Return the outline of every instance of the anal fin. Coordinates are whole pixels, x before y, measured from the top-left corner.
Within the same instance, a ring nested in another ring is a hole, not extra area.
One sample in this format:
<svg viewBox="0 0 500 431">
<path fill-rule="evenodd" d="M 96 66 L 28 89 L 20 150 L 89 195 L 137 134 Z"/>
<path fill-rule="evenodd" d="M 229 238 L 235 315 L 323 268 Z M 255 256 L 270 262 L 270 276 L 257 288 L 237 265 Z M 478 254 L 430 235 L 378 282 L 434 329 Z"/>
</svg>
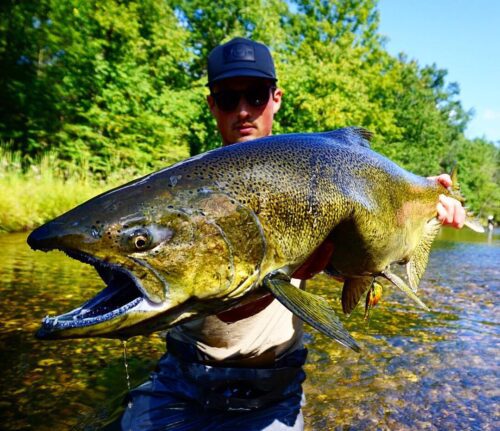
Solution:
<svg viewBox="0 0 500 431">
<path fill-rule="evenodd" d="M 284 306 L 304 321 L 312 326 L 319 331 L 345 346 L 357 352 L 361 350 L 357 343 L 343 326 L 333 310 L 325 299 L 319 296 L 304 291 L 293 286 L 287 281 L 276 278 L 265 278 L 263 283 Z"/>
</svg>

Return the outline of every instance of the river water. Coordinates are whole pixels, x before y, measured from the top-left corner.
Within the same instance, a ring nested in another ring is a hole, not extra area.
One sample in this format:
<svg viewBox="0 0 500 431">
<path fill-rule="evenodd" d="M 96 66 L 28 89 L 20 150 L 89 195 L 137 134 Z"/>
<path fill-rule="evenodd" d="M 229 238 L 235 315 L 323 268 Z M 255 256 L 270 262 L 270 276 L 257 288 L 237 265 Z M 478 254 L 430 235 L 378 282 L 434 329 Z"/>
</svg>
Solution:
<svg viewBox="0 0 500 431">
<path fill-rule="evenodd" d="M 306 342 L 309 352 L 307 366 L 305 419 L 307 430 L 500 430 L 499 328 L 500 244 L 499 231 L 490 236 L 463 231 L 444 230 L 434 245 L 428 268 L 420 287 L 420 297 L 433 311 L 427 312 L 418 309 L 400 293 L 389 287 L 385 288 L 382 301 L 373 311 L 367 323 L 361 305 L 348 320 L 341 316 L 347 328 L 363 347 L 362 354 L 357 354 L 341 347 L 308 327 Z M 98 339 L 43 342 L 36 340 L 33 335 L 45 314 L 58 314 L 78 305 L 101 289 L 102 283 L 93 269 L 56 252 L 44 253 L 31 251 L 25 244 L 26 234 L 1 235 L 0 262 L 0 360 L 0 423 L 3 430 L 45 430 L 98 429 L 100 424 L 119 414 L 127 387 L 122 346 L 119 341 Z M 132 387 L 144 380 L 164 351 L 164 342 L 158 334 L 147 337 L 138 337 L 128 341 L 127 354 Z M 308 284 L 308 290 L 325 295 L 340 315 L 340 286 L 321 274 Z"/>
</svg>

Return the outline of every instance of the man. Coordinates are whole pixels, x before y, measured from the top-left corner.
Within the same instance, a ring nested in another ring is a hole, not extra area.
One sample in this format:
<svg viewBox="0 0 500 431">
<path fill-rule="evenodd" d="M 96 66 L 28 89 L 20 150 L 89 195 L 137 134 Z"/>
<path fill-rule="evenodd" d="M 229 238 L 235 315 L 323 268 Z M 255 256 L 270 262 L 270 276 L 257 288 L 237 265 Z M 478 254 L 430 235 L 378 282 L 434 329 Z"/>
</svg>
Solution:
<svg viewBox="0 0 500 431">
<path fill-rule="evenodd" d="M 303 420 L 301 411 L 302 393 L 301 384 L 305 377 L 302 367 L 307 356 L 302 343 L 302 322 L 270 295 L 248 297 L 238 306 L 228 311 L 181 325 L 171 330 L 167 338 L 168 352 L 159 362 L 158 370 L 148 382 L 131 392 L 129 405 L 122 419 L 122 429 L 175 430 L 303 430 Z M 210 91 L 207 102 L 216 121 L 224 146 L 271 135 L 273 120 L 281 105 L 282 92 L 277 86 L 277 80 L 271 54 L 266 46 L 243 38 L 237 38 L 212 50 L 208 59 L 208 84 Z M 463 225 L 465 214 L 458 201 L 443 197 L 437 207 L 441 221 L 459 227 Z M 314 274 L 314 256 L 298 271 L 302 274 Z M 451 183 L 449 176 L 441 176 L 436 179 L 447 186 Z M 300 288 L 300 280 L 293 280 Z"/>
</svg>

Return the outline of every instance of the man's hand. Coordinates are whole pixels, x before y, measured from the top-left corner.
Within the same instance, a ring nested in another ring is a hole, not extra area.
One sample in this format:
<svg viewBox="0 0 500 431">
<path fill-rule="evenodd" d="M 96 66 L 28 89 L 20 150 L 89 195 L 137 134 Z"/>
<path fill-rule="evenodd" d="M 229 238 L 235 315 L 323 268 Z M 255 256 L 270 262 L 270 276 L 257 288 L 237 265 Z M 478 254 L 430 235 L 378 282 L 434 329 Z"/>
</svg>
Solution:
<svg viewBox="0 0 500 431">
<path fill-rule="evenodd" d="M 440 195 L 438 204 L 437 205 L 438 218 L 443 225 L 447 225 L 459 229 L 463 227 L 465 222 L 466 216 L 465 210 L 460 202 L 457 200 L 448 196 Z M 442 174 L 436 177 L 429 177 L 429 179 L 436 181 L 447 188 L 452 186 L 452 180 L 448 174 Z"/>
</svg>

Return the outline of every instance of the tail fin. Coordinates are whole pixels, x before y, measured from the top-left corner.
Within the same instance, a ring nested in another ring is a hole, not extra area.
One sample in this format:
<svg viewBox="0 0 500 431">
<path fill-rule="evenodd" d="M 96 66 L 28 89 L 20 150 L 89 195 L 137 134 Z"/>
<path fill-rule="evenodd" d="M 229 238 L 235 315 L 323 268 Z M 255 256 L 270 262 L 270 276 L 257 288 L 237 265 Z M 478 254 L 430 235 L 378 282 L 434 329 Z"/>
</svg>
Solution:
<svg viewBox="0 0 500 431">
<path fill-rule="evenodd" d="M 466 200 L 462 194 L 458 180 L 458 176 L 457 172 L 458 170 L 456 162 L 455 162 L 450 173 L 450 175 L 452 182 L 452 186 L 449 188 L 450 196 L 456 199 L 464 205 Z M 483 233 L 485 232 L 484 228 L 481 224 L 475 217 L 473 213 L 467 210 L 466 215 L 465 226 L 474 231 L 479 233 Z"/>
<path fill-rule="evenodd" d="M 484 233 L 485 231 L 484 227 L 481 224 L 477 219 L 475 219 L 473 214 L 471 213 L 467 213 L 467 217 L 465 222 L 464 224 L 470 229 L 476 232 L 480 233 Z"/>
</svg>

